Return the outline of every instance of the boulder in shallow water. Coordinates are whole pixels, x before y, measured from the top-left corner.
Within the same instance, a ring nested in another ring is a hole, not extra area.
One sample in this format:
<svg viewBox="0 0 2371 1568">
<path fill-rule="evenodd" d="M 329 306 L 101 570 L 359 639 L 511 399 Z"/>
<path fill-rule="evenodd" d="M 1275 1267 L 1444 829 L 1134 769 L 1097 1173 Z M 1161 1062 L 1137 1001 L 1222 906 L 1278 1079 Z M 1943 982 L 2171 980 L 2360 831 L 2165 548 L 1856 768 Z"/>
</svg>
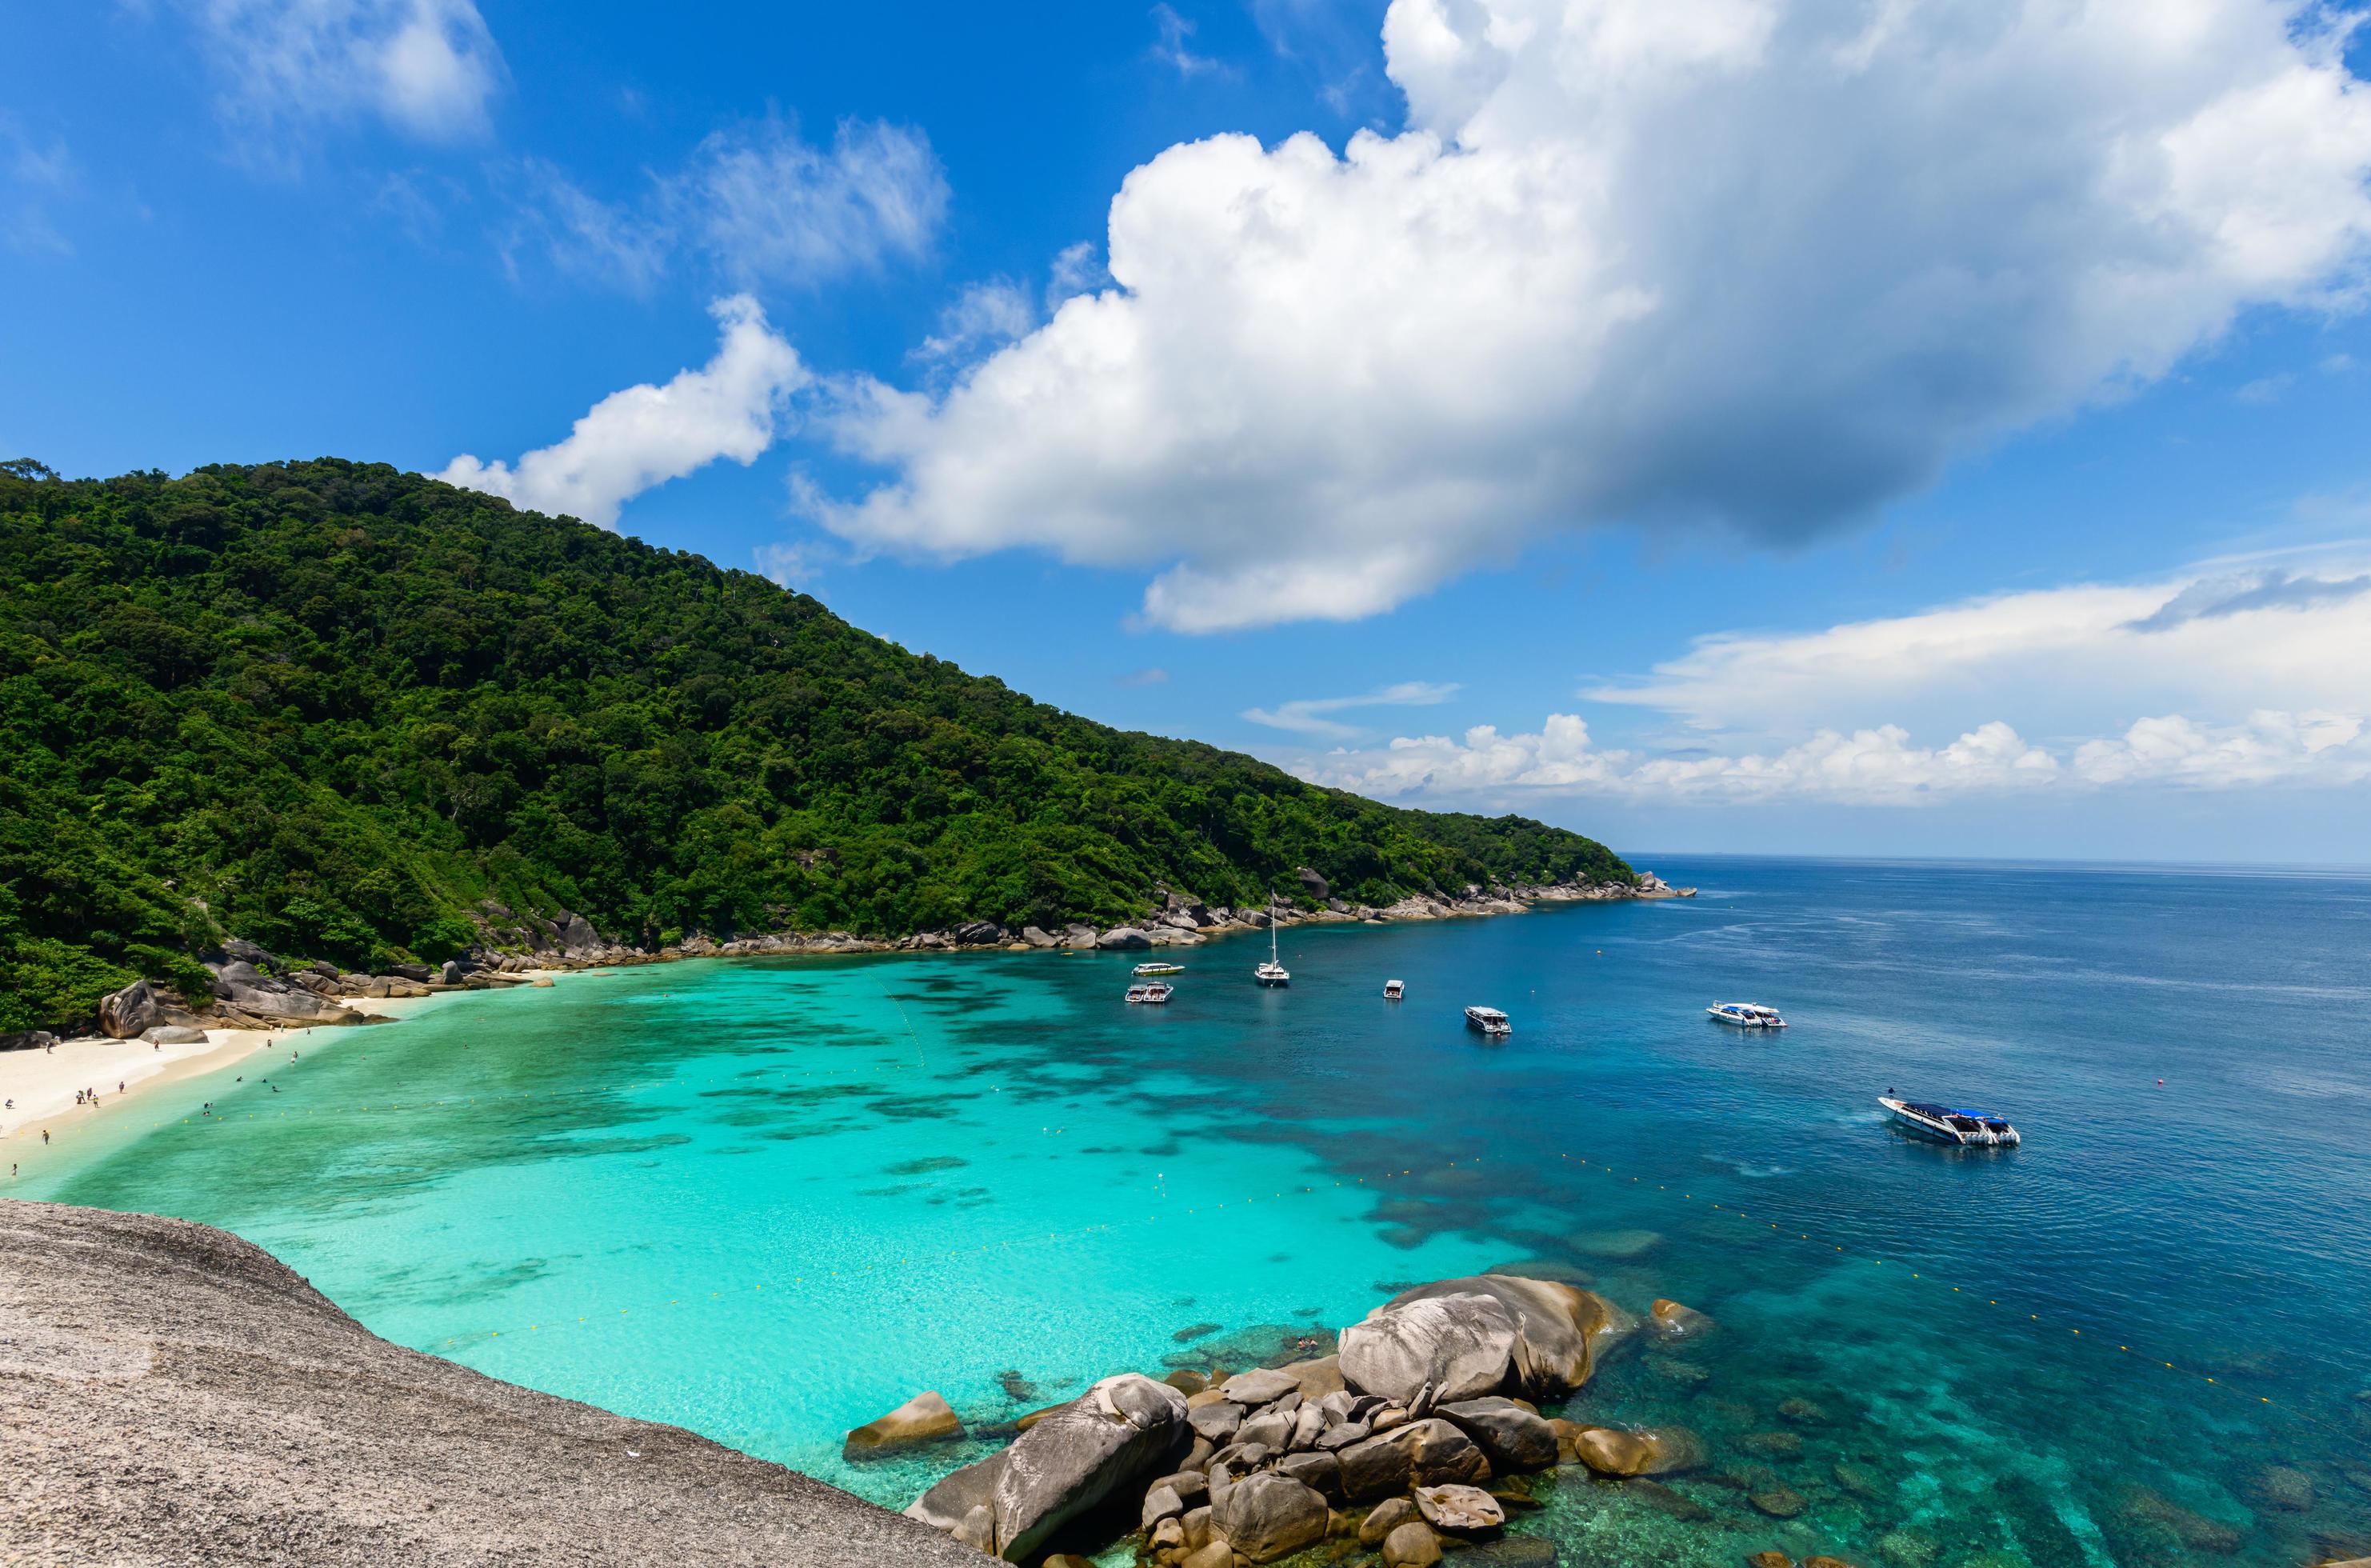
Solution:
<svg viewBox="0 0 2371 1568">
<path fill-rule="evenodd" d="M 1096 939 L 1095 946 L 1105 950 L 1139 950 L 1148 948 L 1152 945 L 1150 936 L 1139 928 L 1123 926 L 1112 928 Z"/>
<path fill-rule="evenodd" d="M 145 1030 L 140 1038 L 153 1044 L 205 1044 L 209 1038 L 204 1028 L 193 1026 L 160 1025 Z"/>
<path fill-rule="evenodd" d="M 1004 1450 L 943 1481 L 907 1512 L 933 1524 L 977 1487 L 954 1485 L 972 1472 L 996 1466 L 987 1497 L 991 1516 L 990 1551 L 1016 1562 L 1033 1555 L 1056 1529 L 1184 1451 L 1190 1441 L 1185 1398 L 1174 1389 L 1132 1372 L 1102 1380 L 1073 1402 L 1047 1412 Z"/>
<path fill-rule="evenodd" d="M 1547 1420 L 1525 1406 L 1498 1396 L 1439 1405 L 1435 1413 L 1457 1425 L 1484 1450 L 1495 1471 L 1501 1474 L 1546 1469 L 1557 1463 L 1558 1448 L 1557 1434 Z"/>
<path fill-rule="evenodd" d="M 1497 1392 L 1509 1379 L 1515 1342 L 1515 1323 L 1504 1306 L 1492 1295 L 1481 1293 L 1447 1292 L 1432 1296 L 1397 1298 L 1341 1332 L 1340 1368 L 1348 1387 L 1409 1404 L 1429 1385 L 1436 1399 L 1467 1400 Z"/>
<path fill-rule="evenodd" d="M 1714 1320 L 1706 1315 L 1673 1300 L 1659 1298 L 1650 1305 L 1649 1318 L 1652 1326 L 1665 1337 L 1675 1339 L 1696 1337 L 1714 1328 Z"/>
<path fill-rule="evenodd" d="M 1505 1522 L 1504 1510 L 1498 1499 L 1477 1487 L 1454 1483 L 1437 1486 L 1421 1486 L 1414 1489 L 1413 1497 L 1425 1520 L 1439 1529 L 1462 1534 L 1478 1533 L 1501 1527 Z"/>
<path fill-rule="evenodd" d="M 1266 1472 L 1251 1474 L 1219 1494 L 1213 1504 L 1212 1526 L 1238 1553 L 1255 1563 L 1271 1562 L 1324 1539 L 1331 1512 L 1324 1497 L 1313 1489 L 1282 1474 Z"/>
<path fill-rule="evenodd" d="M 942 1396 L 932 1390 L 920 1393 L 888 1413 L 848 1433 L 843 1446 L 843 1460 L 857 1461 L 885 1457 L 923 1443 L 958 1438 L 964 1435 L 963 1423 Z"/>
<path fill-rule="evenodd" d="M 1624 1478 L 1666 1474 L 1694 1468 L 1703 1462 L 1703 1448 L 1695 1435 L 1683 1428 L 1672 1427 L 1633 1430 L 1596 1426 L 1585 1428 L 1572 1440 L 1576 1458 L 1599 1473 Z"/>
<path fill-rule="evenodd" d="M 1753 1552 L 1747 1557 L 1747 1568 L 1798 1568 L 1795 1561 L 1785 1552 L 1773 1550 L 1765 1550 Z"/>
<path fill-rule="evenodd" d="M 1386 1568 L 1431 1568 L 1441 1562 L 1441 1551 L 1438 1538 L 1430 1527 L 1419 1520 L 1411 1519 L 1397 1526 L 1385 1537 L 1382 1546 L 1382 1559 Z"/>
<path fill-rule="evenodd" d="M 1437 1386 L 1435 1399 L 1450 1402 L 1485 1393 L 1509 1392 L 1543 1400 L 1564 1398 L 1585 1385 L 1600 1355 L 1634 1329 L 1636 1320 L 1594 1293 L 1556 1282 L 1505 1275 L 1489 1274 L 1437 1282 L 1403 1292 L 1369 1318 L 1416 1301 L 1462 1295 L 1485 1295 L 1503 1307 L 1514 1328 L 1509 1387 L 1465 1392 L 1445 1382 Z M 1343 1372 L 1353 1387 L 1360 1387 L 1346 1351 Z"/>
<path fill-rule="evenodd" d="M 1801 1514 L 1807 1506 L 1806 1499 L 1798 1493 L 1782 1487 L 1749 1494 L 1748 1501 L 1756 1510 L 1769 1516 L 1779 1518 L 1792 1518 Z"/>
<path fill-rule="evenodd" d="M 1372 1501 L 1404 1490 L 1411 1484 L 1475 1483 L 1488 1480 L 1492 1472 L 1486 1456 L 1462 1431 L 1444 1420 L 1431 1418 L 1409 1423 L 1339 1451 L 1346 1497 L 1354 1502 Z"/>
</svg>

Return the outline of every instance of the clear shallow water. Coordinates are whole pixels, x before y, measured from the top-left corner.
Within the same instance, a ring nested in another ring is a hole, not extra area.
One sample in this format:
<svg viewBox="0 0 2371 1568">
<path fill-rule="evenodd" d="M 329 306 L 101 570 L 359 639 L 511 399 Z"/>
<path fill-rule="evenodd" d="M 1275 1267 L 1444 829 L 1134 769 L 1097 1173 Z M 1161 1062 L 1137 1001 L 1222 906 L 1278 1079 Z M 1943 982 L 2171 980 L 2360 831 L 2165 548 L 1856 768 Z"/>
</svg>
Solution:
<svg viewBox="0 0 2371 1568">
<path fill-rule="evenodd" d="M 313 1036 L 299 1064 L 159 1091 L 139 1104 L 162 1128 L 67 1146 L 17 1192 L 208 1220 L 267 1245 L 377 1332 L 510 1379 L 697 1430 L 898 1505 L 962 1455 L 852 1469 L 838 1458 L 843 1431 L 930 1386 L 978 1425 L 1007 1419 L 1107 1372 L 1186 1355 L 1179 1333 L 1267 1347 L 1358 1318 L 1397 1284 L 1532 1258 L 1578 1268 L 1633 1311 L 1665 1295 L 1714 1314 L 1721 1331 L 1683 1353 L 1634 1349 L 1567 1412 L 1588 1420 L 1684 1423 L 1706 1438 L 1712 1464 L 1658 1495 L 1561 1478 L 1521 1527 L 1558 1538 L 1567 1561 L 1732 1564 L 1765 1546 L 1896 1567 L 2296 1562 L 2371 1548 L 2371 877 L 1663 858 L 1656 868 L 1704 889 L 1694 901 L 1554 909 L 1518 918 L 1288 933 L 1289 993 L 1256 990 L 1248 939 L 1193 949 L 1169 1007 L 1126 1008 L 1123 955 L 683 963 L 447 1002 L 397 1028 Z M 2016 1152 L 1947 1151 L 1891 1136 L 1872 1101 L 1888 1087 L 2008 1113 L 2029 1140 Z M 1776 1039 L 1738 1035 L 1701 1013 L 1716 996 L 1774 1002 L 1795 1024 Z M 1518 1032 L 1491 1047 L 1461 1027 L 1469 1000 L 1507 1007 Z M 1783 1487 L 1806 1506 L 1781 1523 L 1744 1501 Z"/>
</svg>

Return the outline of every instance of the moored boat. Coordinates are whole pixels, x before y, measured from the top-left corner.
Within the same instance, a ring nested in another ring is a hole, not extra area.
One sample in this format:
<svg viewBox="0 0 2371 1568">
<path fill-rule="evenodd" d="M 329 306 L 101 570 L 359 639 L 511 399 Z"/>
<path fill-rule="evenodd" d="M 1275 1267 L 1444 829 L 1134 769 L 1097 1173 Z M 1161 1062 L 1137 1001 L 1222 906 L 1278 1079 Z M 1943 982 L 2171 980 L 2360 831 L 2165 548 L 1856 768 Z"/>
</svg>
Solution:
<svg viewBox="0 0 2371 1568">
<path fill-rule="evenodd" d="M 1888 1110 L 1896 1124 L 1918 1136 L 1960 1146 L 2015 1146 L 2022 1142 L 2019 1133 L 2006 1119 L 1981 1110 L 1948 1108 L 1929 1102 L 1912 1101 L 1881 1096 L 1879 1104 Z"/>
<path fill-rule="evenodd" d="M 1478 1005 L 1469 1005 L 1463 1011 L 1468 1025 L 1488 1036 L 1500 1037 L 1511 1035 L 1511 1025 L 1507 1015 L 1499 1009 Z"/>
<path fill-rule="evenodd" d="M 1290 972 L 1280 962 L 1277 943 L 1277 924 L 1275 917 L 1275 900 L 1271 892 L 1268 926 L 1271 935 L 1271 958 L 1257 965 L 1255 971 L 1255 981 L 1264 986 L 1275 987 L 1290 985 Z"/>
<path fill-rule="evenodd" d="M 1385 999 L 1396 1001 L 1404 999 L 1405 991 L 1404 981 L 1395 978 L 1388 980 L 1384 985 L 1382 993 Z"/>
<path fill-rule="evenodd" d="M 1706 1008 L 1707 1014 L 1718 1021 L 1743 1028 L 1784 1028 L 1787 1022 L 1773 1008 L 1755 1004 L 1733 1002 L 1717 1002 Z"/>
<path fill-rule="evenodd" d="M 1138 977 L 1147 977 L 1184 973 L 1184 966 L 1165 960 L 1153 960 L 1136 965 L 1131 972 Z"/>
<path fill-rule="evenodd" d="M 1126 994 L 1126 1001 L 1131 1004 L 1166 1004 L 1174 993 L 1174 988 L 1165 981 L 1155 981 L 1146 983 L 1131 985 Z"/>
</svg>

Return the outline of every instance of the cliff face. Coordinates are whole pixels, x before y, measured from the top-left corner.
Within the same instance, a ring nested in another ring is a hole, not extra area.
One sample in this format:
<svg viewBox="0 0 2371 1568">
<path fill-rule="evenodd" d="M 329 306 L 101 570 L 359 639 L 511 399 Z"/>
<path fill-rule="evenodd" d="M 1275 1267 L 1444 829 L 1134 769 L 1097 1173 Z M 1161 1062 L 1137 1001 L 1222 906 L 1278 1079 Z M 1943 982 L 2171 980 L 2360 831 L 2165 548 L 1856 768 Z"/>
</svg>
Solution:
<svg viewBox="0 0 2371 1568">
<path fill-rule="evenodd" d="M 498 1381 L 377 1339 L 260 1249 L 220 1230 L 155 1217 L 0 1199 L 0 1433 L 6 1433 L 6 1482 L 0 1482 L 0 1560 L 51 1564 L 453 1564 L 798 1563 L 837 1568 L 971 1568 L 986 1559 L 927 1528 L 815 1481 L 672 1427 L 634 1421 Z"/>
</svg>

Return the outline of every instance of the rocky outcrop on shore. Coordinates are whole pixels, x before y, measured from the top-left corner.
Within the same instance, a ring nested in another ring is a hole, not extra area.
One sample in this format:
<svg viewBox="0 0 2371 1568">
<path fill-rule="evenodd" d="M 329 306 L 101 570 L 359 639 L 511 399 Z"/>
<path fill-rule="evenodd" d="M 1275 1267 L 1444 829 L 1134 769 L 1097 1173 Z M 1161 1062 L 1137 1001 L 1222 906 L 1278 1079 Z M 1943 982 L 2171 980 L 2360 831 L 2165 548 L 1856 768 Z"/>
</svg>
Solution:
<svg viewBox="0 0 2371 1568">
<path fill-rule="evenodd" d="M 582 914 L 519 915 L 494 900 L 482 900 L 473 914 L 480 939 L 466 955 L 437 967 L 394 963 L 379 973 L 342 970 L 333 963 L 284 958 L 250 941 L 232 939 L 200 957 L 213 978 L 208 995 L 184 998 L 145 979 L 100 1000 L 100 1028 L 115 1038 L 157 1039 L 156 1029 L 203 1028 L 271 1029 L 380 1021 L 363 1005 L 367 1000 L 531 984 L 536 971 L 633 965 L 688 958 L 981 950 L 1140 950 L 1197 945 L 1211 937 L 1266 929 L 1272 922 L 1267 909 L 1210 906 L 1188 894 L 1162 888 L 1139 919 L 1105 927 L 1072 921 L 1057 933 L 1031 924 L 1015 929 L 984 919 L 891 940 L 839 932 L 695 935 L 673 943 L 645 945 L 602 934 Z M 1410 897 L 1380 908 L 1333 897 L 1326 878 L 1303 866 L 1294 879 L 1315 906 L 1278 906 L 1272 920 L 1278 926 L 1352 922 L 1373 923 L 1521 913 L 1538 904 L 1694 896 L 1695 889 L 1673 889 L 1648 871 L 1636 883 L 1480 885 Z M 0 1037 L 0 1049 L 39 1049 L 56 1038 L 42 1030 Z"/>
<path fill-rule="evenodd" d="M 177 1220 L 0 1199 L 0 1430 L 7 1433 L 8 1483 L 0 1489 L 0 1557 L 46 1564 L 222 1564 L 591 1565 L 688 1562 L 860 1568 L 965 1568 L 986 1560 L 942 1534 L 814 1480 L 675 1428 L 625 1418 L 498 1381 L 377 1339 L 258 1248 L 223 1232 Z"/>
<path fill-rule="evenodd" d="M 1151 1568 L 1229 1568 L 1276 1562 L 1328 1540 L 1326 1562 L 1419 1565 L 1499 1539 L 1510 1509 L 1534 1505 L 1522 1477 L 1567 1464 L 1620 1481 L 1688 1470 L 1705 1462 L 1701 1443 L 1682 1427 L 1636 1431 L 1547 1417 L 1540 1408 L 1579 1396 L 1604 1354 L 1639 1331 L 1638 1320 L 1592 1292 L 1558 1281 L 1495 1273 L 1434 1282 L 1402 1292 L 1340 1333 L 1336 1353 L 1244 1369 L 1171 1370 L 1161 1384 L 1131 1372 L 1107 1378 L 1073 1402 L 1036 1415 L 1012 1445 L 946 1476 L 909 1506 L 908 1515 L 1008 1562 L 1030 1562 L 1052 1539 L 1097 1551 L 1133 1532 L 1139 1562 Z"/>
</svg>

